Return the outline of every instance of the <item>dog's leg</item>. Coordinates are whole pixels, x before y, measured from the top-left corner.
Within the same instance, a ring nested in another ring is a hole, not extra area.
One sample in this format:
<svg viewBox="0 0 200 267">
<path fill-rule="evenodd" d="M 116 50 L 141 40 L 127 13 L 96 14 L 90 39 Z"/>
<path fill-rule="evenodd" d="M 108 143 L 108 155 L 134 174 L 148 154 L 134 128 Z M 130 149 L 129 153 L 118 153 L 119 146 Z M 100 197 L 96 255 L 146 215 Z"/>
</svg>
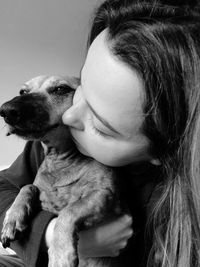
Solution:
<svg viewBox="0 0 200 267">
<path fill-rule="evenodd" d="M 109 204 L 113 203 L 113 196 L 109 190 L 101 190 L 95 191 L 75 202 L 70 204 L 60 212 L 55 227 L 54 232 L 54 236 L 52 244 L 49 250 L 49 267 L 77 267 L 79 262 L 78 259 L 78 233 L 79 227 L 81 223 L 88 219 L 92 220 L 93 223 L 101 221 L 105 217 L 106 207 L 109 207 L 108 202 Z"/>
<path fill-rule="evenodd" d="M 10 246 L 10 241 L 15 240 L 17 232 L 22 232 L 27 226 L 27 222 L 31 215 L 32 215 L 34 207 L 38 204 L 39 195 L 39 191 L 37 187 L 31 184 L 32 185 L 27 185 L 23 187 L 22 188 L 10 208 L 7 210 L 5 218 L 3 224 L 3 226 L 1 234 L 1 240 L 2 244 L 5 248 Z"/>
</svg>

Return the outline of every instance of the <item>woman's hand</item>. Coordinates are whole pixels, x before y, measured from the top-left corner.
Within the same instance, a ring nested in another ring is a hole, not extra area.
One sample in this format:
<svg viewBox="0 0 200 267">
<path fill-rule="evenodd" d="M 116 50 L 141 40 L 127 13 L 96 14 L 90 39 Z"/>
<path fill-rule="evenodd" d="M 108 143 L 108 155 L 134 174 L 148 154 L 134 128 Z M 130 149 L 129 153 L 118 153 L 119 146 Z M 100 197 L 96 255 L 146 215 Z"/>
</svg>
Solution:
<svg viewBox="0 0 200 267">
<path fill-rule="evenodd" d="M 45 250 L 49 248 L 51 243 L 53 239 L 53 236 L 55 224 L 57 220 L 57 218 L 53 218 L 49 223 L 46 230 L 44 238 L 44 244 L 43 246 Z"/>
<path fill-rule="evenodd" d="M 80 239 L 79 240 L 79 254 L 83 257 L 114 257 L 120 255 L 120 250 L 126 247 L 128 240 L 133 234 L 132 225 L 132 219 L 129 215 L 124 215 L 124 216 L 113 219 L 102 224 L 94 228 L 88 229 L 90 230 L 80 232 L 79 235 Z"/>
<path fill-rule="evenodd" d="M 78 248 L 80 257 L 114 257 L 119 255 L 121 249 L 125 248 L 127 244 L 128 240 L 133 234 L 132 225 L 132 219 L 129 215 L 125 215 L 120 217 L 113 219 L 95 227 L 85 231 L 81 231 L 79 234 L 79 246 Z M 54 228 L 57 219 L 55 218 L 50 221 L 45 234 L 45 240 L 46 246 L 48 249 L 52 241 Z"/>
</svg>

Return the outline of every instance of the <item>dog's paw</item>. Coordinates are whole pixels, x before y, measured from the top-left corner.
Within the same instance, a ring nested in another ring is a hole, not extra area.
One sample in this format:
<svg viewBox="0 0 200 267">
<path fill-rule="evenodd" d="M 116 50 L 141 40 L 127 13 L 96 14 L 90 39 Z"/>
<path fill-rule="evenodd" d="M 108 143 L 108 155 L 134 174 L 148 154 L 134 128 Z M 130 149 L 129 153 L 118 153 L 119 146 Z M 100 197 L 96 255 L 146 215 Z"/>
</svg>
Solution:
<svg viewBox="0 0 200 267">
<path fill-rule="evenodd" d="M 49 260 L 48 267 L 78 267 L 79 263 L 78 256 L 73 252 L 70 253 L 69 251 L 66 252 L 62 251 L 62 253 L 58 253 L 58 250 L 55 248 L 50 248 L 48 252 L 49 256 Z"/>
<path fill-rule="evenodd" d="M 1 234 L 1 241 L 4 248 L 9 247 L 10 245 L 10 241 L 12 241 L 16 239 L 16 234 L 20 232 L 24 231 L 27 226 L 25 222 L 25 215 L 23 211 L 21 211 L 21 212 L 17 210 L 13 211 L 12 207 L 7 211 L 3 224 L 3 226 Z"/>
</svg>

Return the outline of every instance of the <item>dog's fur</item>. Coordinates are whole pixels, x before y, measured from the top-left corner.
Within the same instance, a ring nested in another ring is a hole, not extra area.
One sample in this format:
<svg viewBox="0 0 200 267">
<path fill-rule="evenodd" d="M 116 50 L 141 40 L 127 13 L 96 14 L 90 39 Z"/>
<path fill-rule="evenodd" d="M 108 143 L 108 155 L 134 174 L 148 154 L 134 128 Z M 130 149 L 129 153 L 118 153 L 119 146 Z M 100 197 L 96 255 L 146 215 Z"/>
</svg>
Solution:
<svg viewBox="0 0 200 267">
<path fill-rule="evenodd" d="M 114 266 L 111 259 L 78 259 L 77 244 L 78 237 L 77 234 L 80 229 L 84 229 L 99 223 L 106 217 L 121 213 L 117 188 L 117 176 L 114 169 L 107 167 L 88 157 L 81 155 L 76 148 L 70 136 L 68 127 L 62 124 L 62 114 L 71 106 L 75 89 L 78 85 L 78 79 L 72 78 L 65 78 L 57 76 L 39 76 L 25 83 L 20 91 L 20 95 L 2 105 L 0 109 L 0 114 L 4 119 L 8 126 L 8 134 L 15 134 L 29 140 L 38 140 L 42 142 L 46 153 L 45 158 L 38 171 L 34 184 L 23 186 L 14 202 L 7 212 L 5 218 L 2 231 L 1 239 L 4 246 L 8 246 L 10 242 L 15 239 L 17 232 L 23 232 L 27 225 L 28 219 L 36 212 L 38 202 L 42 209 L 55 213 L 58 217 L 55 227 L 53 241 L 49 249 L 49 267 L 65 267 L 88 266 L 86 267 Z"/>
</svg>

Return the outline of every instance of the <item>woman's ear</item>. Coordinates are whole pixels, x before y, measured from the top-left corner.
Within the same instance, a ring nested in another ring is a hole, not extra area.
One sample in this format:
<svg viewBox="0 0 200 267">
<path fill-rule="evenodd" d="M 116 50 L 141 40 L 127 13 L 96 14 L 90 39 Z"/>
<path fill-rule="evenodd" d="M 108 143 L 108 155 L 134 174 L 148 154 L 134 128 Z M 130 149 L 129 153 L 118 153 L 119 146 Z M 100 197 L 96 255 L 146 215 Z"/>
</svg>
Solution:
<svg viewBox="0 0 200 267">
<path fill-rule="evenodd" d="M 154 158 L 150 160 L 150 163 L 154 165 L 158 165 L 157 166 L 161 165 L 161 161 L 160 163 L 159 159 Z"/>
</svg>

